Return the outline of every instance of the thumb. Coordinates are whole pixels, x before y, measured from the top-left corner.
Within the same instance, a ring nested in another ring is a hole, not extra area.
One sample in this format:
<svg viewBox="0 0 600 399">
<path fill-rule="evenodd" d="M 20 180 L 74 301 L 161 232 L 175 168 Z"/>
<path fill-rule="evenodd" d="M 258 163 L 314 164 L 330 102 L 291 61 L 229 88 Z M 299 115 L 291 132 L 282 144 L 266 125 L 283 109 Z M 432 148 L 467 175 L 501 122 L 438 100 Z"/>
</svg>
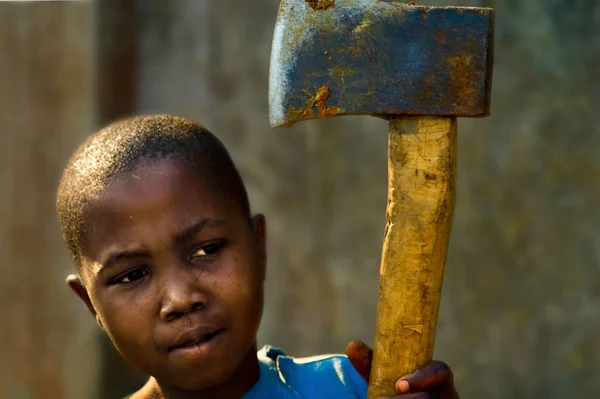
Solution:
<svg viewBox="0 0 600 399">
<path fill-rule="evenodd" d="M 372 361 L 373 353 L 372 349 L 368 345 L 361 341 L 351 341 L 346 348 L 346 354 L 351 363 L 356 370 L 363 378 L 368 384 L 369 379 Z"/>
</svg>

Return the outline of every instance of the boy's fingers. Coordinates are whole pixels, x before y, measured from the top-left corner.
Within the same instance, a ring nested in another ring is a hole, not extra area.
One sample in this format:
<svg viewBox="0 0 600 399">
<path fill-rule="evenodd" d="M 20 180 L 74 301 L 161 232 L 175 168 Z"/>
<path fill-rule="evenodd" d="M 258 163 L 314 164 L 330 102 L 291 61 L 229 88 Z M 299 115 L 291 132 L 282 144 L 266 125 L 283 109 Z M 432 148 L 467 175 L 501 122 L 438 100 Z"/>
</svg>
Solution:
<svg viewBox="0 0 600 399">
<path fill-rule="evenodd" d="M 453 391 L 453 376 L 451 371 L 446 363 L 439 361 L 433 361 L 421 369 L 416 372 L 403 377 L 397 383 L 396 387 L 400 395 L 381 397 L 377 399 L 440 399 L 440 392 Z M 369 346 L 360 341 L 351 341 L 346 348 L 346 353 L 352 365 L 368 384 L 370 372 L 372 362 L 373 352 Z M 454 396 L 448 396 L 445 394 L 444 398 L 458 398 L 458 395 Z"/>
<path fill-rule="evenodd" d="M 396 386 L 399 393 L 413 392 L 425 392 L 430 391 L 433 389 L 448 386 L 452 386 L 453 378 L 452 372 L 446 363 L 439 361 L 432 361 L 424 367 L 413 373 L 403 377 L 399 380 Z"/>
<path fill-rule="evenodd" d="M 351 341 L 346 348 L 346 354 L 352 365 L 368 384 L 370 374 L 373 352 L 371 348 L 362 341 Z"/>
</svg>

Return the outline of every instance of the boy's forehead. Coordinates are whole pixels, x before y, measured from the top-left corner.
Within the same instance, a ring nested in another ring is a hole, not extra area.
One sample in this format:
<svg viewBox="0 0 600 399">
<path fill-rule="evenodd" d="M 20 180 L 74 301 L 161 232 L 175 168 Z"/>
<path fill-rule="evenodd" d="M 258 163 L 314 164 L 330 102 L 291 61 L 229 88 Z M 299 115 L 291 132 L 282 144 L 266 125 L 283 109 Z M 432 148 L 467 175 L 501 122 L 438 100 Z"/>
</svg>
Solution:
<svg viewBox="0 0 600 399">
<path fill-rule="evenodd" d="M 232 207 L 238 207 L 234 199 L 225 193 L 209 179 L 204 178 L 202 173 L 198 173 L 177 163 L 167 161 L 146 165 L 142 165 L 123 175 L 108 184 L 89 209 L 86 219 L 88 226 L 87 231 L 88 239 L 95 241 L 102 235 L 111 237 L 143 225 L 172 230 L 185 227 L 202 219 L 220 219 L 229 220 L 238 214 L 232 211 Z"/>
<path fill-rule="evenodd" d="M 213 190 L 212 179 L 207 169 L 193 168 L 184 162 L 165 159 L 152 162 L 145 162 L 138 165 L 130 171 L 120 174 L 112 179 L 98 197 L 98 201 L 108 203 L 113 202 L 119 204 L 129 201 L 136 202 L 154 201 L 162 199 L 166 201 L 199 194 L 204 198 L 209 199 L 220 194 Z"/>
</svg>

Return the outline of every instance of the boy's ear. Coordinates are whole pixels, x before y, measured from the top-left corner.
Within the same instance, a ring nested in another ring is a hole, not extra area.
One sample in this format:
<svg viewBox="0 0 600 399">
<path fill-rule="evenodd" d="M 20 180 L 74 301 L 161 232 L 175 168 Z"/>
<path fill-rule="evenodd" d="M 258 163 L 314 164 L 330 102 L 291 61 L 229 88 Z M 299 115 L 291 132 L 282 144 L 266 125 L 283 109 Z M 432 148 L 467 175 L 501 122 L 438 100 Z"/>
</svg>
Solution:
<svg viewBox="0 0 600 399">
<path fill-rule="evenodd" d="M 255 239 L 256 246 L 259 254 L 261 264 L 264 270 L 266 267 L 266 220 L 264 214 L 258 214 L 253 217 L 252 221 Z"/>
<path fill-rule="evenodd" d="M 79 276 L 72 274 L 66 278 L 66 283 L 71 289 L 83 302 L 87 308 L 97 321 L 101 328 L 103 328 L 102 324 L 98 317 L 97 313 L 91 302 L 89 295 L 85 286 L 82 282 Z"/>
</svg>

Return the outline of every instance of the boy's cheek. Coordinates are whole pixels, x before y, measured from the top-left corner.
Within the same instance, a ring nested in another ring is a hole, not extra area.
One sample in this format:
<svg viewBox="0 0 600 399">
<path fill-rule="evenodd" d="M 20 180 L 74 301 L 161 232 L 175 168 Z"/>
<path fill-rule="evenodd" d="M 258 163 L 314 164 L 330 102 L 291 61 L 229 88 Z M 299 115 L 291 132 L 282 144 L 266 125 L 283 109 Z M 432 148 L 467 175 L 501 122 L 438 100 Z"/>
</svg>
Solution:
<svg viewBox="0 0 600 399">
<path fill-rule="evenodd" d="M 145 324 L 143 319 L 132 317 L 124 317 L 122 318 L 112 319 L 108 318 L 103 321 L 103 330 L 105 331 L 115 347 L 124 357 L 134 364 L 143 363 L 151 353 L 147 348 L 155 348 L 159 346 L 155 340 L 153 334 L 155 330 L 152 326 Z"/>
<path fill-rule="evenodd" d="M 152 331 L 152 317 L 148 305 L 139 300 L 125 296 L 121 297 L 108 293 L 101 297 L 96 306 L 97 311 L 96 318 L 99 325 L 103 330 L 116 338 L 121 337 L 133 336 L 141 339 L 144 332 Z"/>
<path fill-rule="evenodd" d="M 255 275 L 251 278 L 239 279 L 228 287 L 222 287 L 223 289 L 219 290 L 220 294 L 220 299 L 229 313 L 228 318 L 234 322 L 238 320 L 243 321 L 247 324 L 246 328 L 252 328 L 251 324 L 259 324 L 262 316 L 264 292 L 263 287 L 262 280 L 257 279 Z M 230 294 L 235 291 L 235 295 Z"/>
</svg>

